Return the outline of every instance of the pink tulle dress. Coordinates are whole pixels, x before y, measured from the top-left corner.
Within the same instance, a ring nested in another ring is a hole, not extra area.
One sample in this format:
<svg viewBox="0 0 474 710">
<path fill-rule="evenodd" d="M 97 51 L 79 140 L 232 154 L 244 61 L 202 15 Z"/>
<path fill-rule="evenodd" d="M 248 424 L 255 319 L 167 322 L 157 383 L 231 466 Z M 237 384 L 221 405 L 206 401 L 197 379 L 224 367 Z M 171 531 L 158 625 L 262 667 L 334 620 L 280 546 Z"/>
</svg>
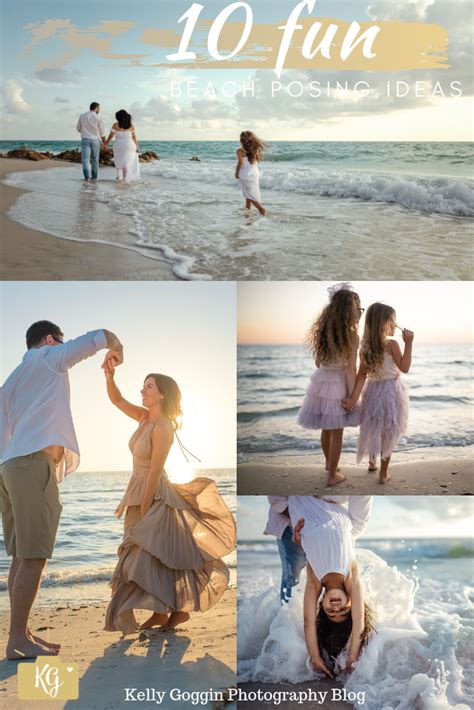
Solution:
<svg viewBox="0 0 474 710">
<path fill-rule="evenodd" d="M 381 453 L 382 460 L 388 458 L 401 437 L 407 430 L 409 406 L 409 398 L 406 386 L 400 377 L 400 372 L 389 352 L 385 351 L 382 370 L 377 378 L 370 376 L 367 380 L 362 395 L 360 421 L 360 429 L 358 442 L 357 463 L 367 456 L 373 459 Z"/>
<path fill-rule="evenodd" d="M 321 429 L 328 430 L 341 429 L 348 426 L 359 426 L 359 411 L 357 407 L 353 412 L 347 413 L 342 406 L 342 401 L 349 395 L 346 374 L 346 366 L 343 361 L 319 366 L 312 376 L 301 408 L 298 414 L 298 423 L 303 427 L 309 429 Z"/>
</svg>

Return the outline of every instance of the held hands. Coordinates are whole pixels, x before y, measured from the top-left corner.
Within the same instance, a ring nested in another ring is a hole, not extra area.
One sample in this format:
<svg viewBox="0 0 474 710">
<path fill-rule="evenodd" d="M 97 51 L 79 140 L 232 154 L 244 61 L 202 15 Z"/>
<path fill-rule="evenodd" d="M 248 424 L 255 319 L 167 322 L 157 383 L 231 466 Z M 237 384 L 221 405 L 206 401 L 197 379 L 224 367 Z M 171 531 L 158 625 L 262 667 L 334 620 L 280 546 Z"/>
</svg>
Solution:
<svg viewBox="0 0 474 710">
<path fill-rule="evenodd" d="M 404 328 L 402 332 L 402 338 L 405 343 L 410 344 L 413 342 L 414 338 L 414 332 L 410 330 Z"/>
<path fill-rule="evenodd" d="M 292 541 L 297 544 L 301 544 L 301 531 L 304 526 L 305 522 L 304 518 L 300 518 L 294 527 L 293 532 Z"/>
<path fill-rule="evenodd" d="M 323 661 L 320 656 L 313 656 L 309 658 L 314 669 L 319 672 L 322 672 L 330 678 L 332 679 L 334 677 L 333 673 L 329 670 Z"/>
<path fill-rule="evenodd" d="M 347 412 L 352 412 L 355 408 L 357 403 L 350 397 L 342 401 L 342 406 L 345 410 Z"/>
</svg>

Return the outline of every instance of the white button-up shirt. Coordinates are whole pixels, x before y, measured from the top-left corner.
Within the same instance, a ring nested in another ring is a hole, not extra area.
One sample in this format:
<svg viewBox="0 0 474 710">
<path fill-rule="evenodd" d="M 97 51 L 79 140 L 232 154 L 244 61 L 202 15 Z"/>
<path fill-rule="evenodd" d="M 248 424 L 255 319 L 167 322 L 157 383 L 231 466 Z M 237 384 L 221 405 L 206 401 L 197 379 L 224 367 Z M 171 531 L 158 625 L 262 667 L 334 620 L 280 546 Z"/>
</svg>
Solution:
<svg viewBox="0 0 474 710">
<path fill-rule="evenodd" d="M 60 345 L 32 348 L 26 352 L 21 363 L 10 375 L 2 387 L 0 412 L 1 418 L 0 463 L 16 457 L 28 455 L 53 445 L 64 447 L 64 456 L 55 471 L 59 482 L 64 476 L 76 470 L 79 464 L 79 449 L 74 428 L 70 406 L 70 393 L 68 369 L 82 360 L 91 356 L 107 346 L 104 330 L 95 330 Z"/>
<path fill-rule="evenodd" d="M 93 111 L 89 111 L 80 115 L 75 129 L 81 134 L 81 138 L 92 139 L 99 139 L 106 134 L 104 123 L 100 115 Z"/>
</svg>

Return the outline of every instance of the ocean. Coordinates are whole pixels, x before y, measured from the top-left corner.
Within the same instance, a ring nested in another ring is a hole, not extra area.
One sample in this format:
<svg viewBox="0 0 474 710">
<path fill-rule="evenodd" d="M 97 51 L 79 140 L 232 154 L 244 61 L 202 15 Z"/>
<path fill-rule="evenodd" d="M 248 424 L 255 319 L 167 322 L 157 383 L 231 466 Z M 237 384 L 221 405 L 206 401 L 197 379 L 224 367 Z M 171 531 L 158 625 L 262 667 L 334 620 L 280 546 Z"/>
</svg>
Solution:
<svg viewBox="0 0 474 710">
<path fill-rule="evenodd" d="M 297 415 L 315 365 L 301 345 L 240 345 L 238 349 L 238 463 L 278 457 L 293 458 L 295 463 L 323 462 L 319 441 L 320 432 L 305 430 L 297 424 Z M 406 436 L 401 439 L 393 454 L 393 461 L 451 457 L 468 457 L 473 455 L 473 416 L 474 393 L 472 387 L 472 347 L 468 345 L 439 345 L 417 344 L 414 350 L 412 367 L 407 375 L 401 375 L 409 388 L 410 398 L 409 428 Z M 357 444 L 358 428 L 347 427 L 345 433 L 341 462 L 354 463 Z"/>
<path fill-rule="evenodd" d="M 366 598 L 376 615 L 376 631 L 353 673 L 338 676 L 348 691 L 366 692 L 364 710 L 396 709 L 441 710 L 449 708 L 468 710 L 474 704 L 474 674 L 472 640 L 474 618 L 472 577 L 474 549 L 473 539 L 361 539 L 357 540 L 357 555 Z M 307 656 L 303 632 L 303 598 L 305 571 L 289 605 L 279 606 L 280 559 L 274 538 L 259 540 L 240 540 L 238 548 L 238 673 L 240 681 L 281 682 L 300 683 L 315 677 L 306 664 Z"/>
<path fill-rule="evenodd" d="M 268 218 L 244 214 L 242 193 L 234 177 L 236 143 L 225 141 L 191 142 L 140 141 L 141 150 L 155 150 L 162 160 L 142 165 L 142 182 L 132 186 L 117 184 L 113 168 L 103 168 L 96 188 L 82 186 L 80 165 L 42 172 L 40 181 L 35 173 L 12 173 L 5 182 L 28 190 L 9 211 L 11 218 L 25 225 L 66 239 L 113 244 L 168 263 L 175 276 L 182 279 L 252 280 L 351 280 L 471 279 L 472 218 L 474 214 L 473 145 L 468 143 L 272 142 L 261 165 L 262 202 L 268 209 Z M 0 151 L 23 145 L 56 153 L 79 146 L 75 141 L 24 141 L 0 141 Z M 191 156 L 198 156 L 201 162 L 190 162 Z"/>
<path fill-rule="evenodd" d="M 42 586 L 35 604 L 43 606 L 78 604 L 88 604 L 108 601 L 110 596 L 109 582 L 117 561 L 116 551 L 123 537 L 123 518 L 116 519 L 114 512 L 128 483 L 131 472 L 110 472 L 86 473 L 76 472 L 66 477 L 60 485 L 60 491 L 63 508 L 53 557 L 47 564 L 43 577 Z M 203 469 L 195 473 L 213 479 L 230 510 L 236 514 L 235 469 Z M 7 579 L 10 558 L 6 557 L 3 545 L 3 534 L 0 534 L 0 611 L 8 608 Z M 225 560 L 231 571 L 231 584 L 236 584 L 236 553 L 232 552 Z"/>
</svg>

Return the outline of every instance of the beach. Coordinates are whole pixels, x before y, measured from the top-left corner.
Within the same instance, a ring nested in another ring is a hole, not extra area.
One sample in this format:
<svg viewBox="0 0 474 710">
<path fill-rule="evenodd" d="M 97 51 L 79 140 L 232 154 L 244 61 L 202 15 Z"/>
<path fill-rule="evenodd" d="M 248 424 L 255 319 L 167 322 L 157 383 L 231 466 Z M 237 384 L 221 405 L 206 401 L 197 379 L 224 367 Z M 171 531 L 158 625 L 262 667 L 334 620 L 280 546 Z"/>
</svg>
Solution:
<svg viewBox="0 0 474 710">
<path fill-rule="evenodd" d="M 398 707 L 447 710 L 453 708 L 468 710 L 473 698 L 470 585 L 472 574 L 473 543 L 471 538 L 416 537 L 417 533 L 424 534 L 423 526 L 413 526 L 413 537 L 392 537 L 389 531 L 397 528 L 384 520 L 388 504 L 380 497 L 374 500 L 372 515 L 389 534 L 376 538 L 362 536 L 356 540 L 356 554 L 366 602 L 375 613 L 375 630 L 352 672 L 346 674 L 344 657 L 335 665 L 336 678 L 330 681 L 310 668 L 304 636 L 303 611 L 306 573 L 303 569 L 288 604 L 280 604 L 281 561 L 275 537 L 267 536 L 239 540 L 238 635 L 238 685 L 243 689 L 261 689 L 267 691 L 313 688 L 317 691 L 345 688 L 350 707 L 371 710 Z M 418 506 L 420 521 L 430 515 L 422 500 L 407 496 L 400 499 L 399 507 L 401 519 L 405 509 L 413 512 Z M 253 510 L 263 531 L 266 514 L 258 502 L 254 507 L 246 499 L 239 499 L 248 515 Z M 442 536 L 445 524 L 438 518 L 437 529 Z M 357 702 L 359 692 L 364 702 Z M 242 706 L 253 708 L 250 702 Z"/>
<path fill-rule="evenodd" d="M 6 182 L 25 191 L 10 209 L 10 218 L 21 224 L 58 237 L 115 246 L 155 262 L 155 278 L 163 278 L 229 280 L 422 279 L 469 280 L 470 274 L 472 227 L 469 219 L 474 213 L 474 190 L 469 164 L 472 147 L 464 143 L 375 143 L 273 142 L 261 166 L 262 202 L 269 214 L 262 219 L 255 210 L 248 214 L 235 174 L 235 143 L 227 141 L 143 141 L 140 148 L 158 153 L 161 159 L 141 165 L 141 182 L 131 185 L 117 184 L 113 167 L 101 167 L 98 184 L 91 189 L 82 186 L 79 166 L 46 170 L 40 182 L 34 170 L 11 175 Z M 28 141 L 28 147 L 58 154 L 64 150 L 77 147 L 77 141 Z M 122 255 L 121 270 L 113 272 L 116 278 L 136 278 L 136 268 L 125 266 L 126 258 Z M 13 141 L 0 143 L 2 150 L 18 147 Z M 69 263 L 62 263 L 69 278 Z"/>
<path fill-rule="evenodd" d="M 368 473 L 367 466 L 341 465 L 341 472 L 348 479 L 334 487 L 326 486 L 327 475 L 323 466 L 311 464 L 303 456 L 304 463 L 298 464 L 298 457 L 293 457 L 289 460 L 275 457 L 272 461 L 245 463 L 240 464 L 238 468 L 238 495 L 262 494 L 289 495 L 327 495 L 330 491 L 342 495 L 474 495 L 474 460 L 457 458 L 411 461 L 390 464 L 391 480 L 382 485 L 378 483 L 378 473 Z"/>
<path fill-rule="evenodd" d="M 37 162 L 24 160 L 0 158 L 0 227 L 2 235 L 0 278 L 4 280 L 166 280 L 174 278 L 169 268 L 165 263 L 152 260 L 133 251 L 97 243 L 93 244 L 82 242 L 78 233 L 69 235 L 76 240 L 59 239 L 46 232 L 33 229 L 9 218 L 7 214 L 9 210 L 26 191 L 17 187 L 7 185 L 3 182 L 7 175 L 14 173 L 65 168 L 71 170 L 71 163 L 49 160 Z M 75 166 L 79 185 L 81 179 L 80 166 Z M 32 225 L 36 219 L 33 213 Z"/>
<path fill-rule="evenodd" d="M 79 671 L 79 699 L 70 702 L 41 700 L 41 707 L 45 710 L 74 707 L 83 710 L 104 710 L 129 706 L 124 701 L 124 687 L 141 689 L 152 688 L 168 691 L 177 688 L 183 690 L 219 690 L 235 685 L 235 605 L 236 589 L 229 588 L 219 603 L 205 614 L 193 613 L 190 620 L 175 632 L 164 633 L 154 629 L 122 639 L 120 633 L 103 631 L 106 604 L 67 606 L 67 602 L 57 607 L 43 607 L 33 610 L 31 628 L 44 638 L 62 643 L 61 660 L 76 663 Z M 30 708 L 33 702 L 17 700 L 17 663 L 3 658 L 0 662 L 0 705 L 11 708 Z M 191 702 L 164 701 L 160 708 L 192 708 Z M 0 616 L 1 638 L 6 639 L 8 616 L 4 611 Z M 147 611 L 136 615 L 141 623 L 148 616 Z M 216 707 L 211 702 L 200 707 Z"/>
<path fill-rule="evenodd" d="M 450 492 L 462 493 L 468 482 L 455 483 L 450 470 L 473 471 L 474 449 L 472 442 L 472 348 L 470 344 L 438 343 L 434 346 L 415 341 L 412 363 L 409 373 L 402 376 L 409 392 L 409 414 L 407 430 L 400 438 L 394 449 L 390 466 L 393 478 L 389 489 L 374 483 L 370 491 L 375 494 L 394 493 L 400 488 L 402 493 L 443 493 L 438 484 L 446 484 Z M 314 369 L 314 363 L 303 345 L 238 345 L 238 462 L 250 465 L 265 463 L 278 467 L 282 465 L 290 469 L 307 467 L 313 473 L 301 479 L 314 477 L 317 471 L 323 472 L 324 460 L 320 444 L 320 431 L 303 428 L 298 422 L 298 414 Z M 359 427 L 345 427 L 340 466 L 351 481 L 360 478 L 366 486 L 366 467 L 362 464 L 355 468 L 359 431 Z M 419 484 L 414 483 L 417 473 L 410 473 L 421 470 Z M 246 477 L 244 466 L 238 476 Z M 408 479 L 398 486 L 397 481 L 404 478 Z M 380 296 L 385 293 L 381 283 Z"/>
</svg>

